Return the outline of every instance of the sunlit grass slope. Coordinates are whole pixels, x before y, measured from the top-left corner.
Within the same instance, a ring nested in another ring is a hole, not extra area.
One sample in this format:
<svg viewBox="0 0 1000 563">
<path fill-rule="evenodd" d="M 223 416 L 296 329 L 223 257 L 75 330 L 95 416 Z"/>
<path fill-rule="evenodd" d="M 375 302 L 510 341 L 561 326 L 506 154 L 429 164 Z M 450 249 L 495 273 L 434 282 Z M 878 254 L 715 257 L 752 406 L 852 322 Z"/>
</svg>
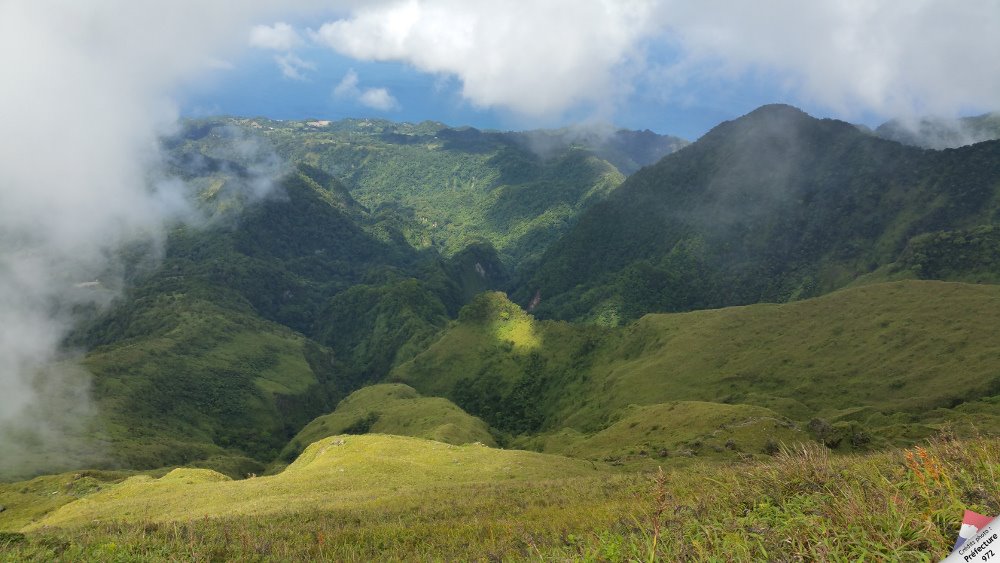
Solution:
<svg viewBox="0 0 1000 563">
<path fill-rule="evenodd" d="M 59 507 L 96 492 L 130 476 L 131 472 L 107 471 L 80 471 L 65 474 L 41 476 L 27 481 L 8 483 L 0 483 L 0 506 L 5 507 L 0 513 L 0 531 L 17 530 Z"/>
<path fill-rule="evenodd" d="M 678 314 L 647 315 L 630 326 L 614 329 L 534 320 L 498 294 L 486 295 L 467 307 L 476 315 L 465 315 L 425 352 L 394 370 L 393 375 L 424 393 L 449 397 L 465 410 L 512 434 L 554 433 L 564 428 L 591 435 L 626 417 L 629 405 L 653 405 L 678 401 L 697 401 L 761 407 L 804 426 L 815 419 L 811 432 L 830 445 L 844 447 L 911 442 L 945 421 L 973 422 L 989 432 L 1000 428 L 994 408 L 1000 391 L 1000 342 L 995 337 L 1000 317 L 1000 287 L 925 281 L 905 281 L 847 289 L 814 299 L 784 304 L 766 304 Z M 661 427 L 688 426 L 688 417 L 671 422 L 669 412 L 662 408 L 656 416 Z M 524 428 L 503 415 L 521 411 L 538 424 Z M 568 443 L 544 442 L 555 451 L 562 451 L 577 439 L 568 434 Z M 705 413 L 717 427 L 726 421 L 719 413 Z M 529 340 L 512 339 L 508 334 L 530 334 Z"/>
<path fill-rule="evenodd" d="M 318 417 L 312 421 L 296 435 L 282 453 L 281 458 L 290 460 L 295 458 L 305 446 L 325 437 L 340 434 L 386 434 L 418 437 L 456 445 L 477 442 L 490 446 L 496 445 L 487 425 L 481 420 L 466 413 L 449 400 L 438 397 L 423 397 L 411 387 L 401 384 L 379 384 L 360 389 L 341 401 L 334 412 Z"/>
<path fill-rule="evenodd" d="M 935 561 L 947 556 L 966 508 L 985 514 L 1000 514 L 1000 442 L 992 439 L 954 440 L 945 436 L 914 450 L 835 456 L 819 445 L 782 450 L 762 460 L 725 464 L 703 464 L 657 473 L 615 475 L 550 456 L 510 457 L 521 454 L 473 446 L 456 447 L 417 439 L 349 436 L 327 439 L 315 445 L 283 475 L 233 482 L 210 472 L 179 470 L 160 479 L 135 478 L 66 506 L 18 533 L 0 524 L 0 559 L 49 561 L 272 560 L 305 561 L 478 560 L 684 561 L 688 560 Z M 513 466 L 515 478 L 502 479 L 504 465 Z"/>
<path fill-rule="evenodd" d="M 734 405 L 695 401 L 678 401 L 644 406 L 634 405 L 624 410 L 621 419 L 599 432 L 589 435 L 567 428 L 518 441 L 518 445 L 549 452 L 590 459 L 597 459 L 623 464 L 652 467 L 676 463 L 678 455 L 684 462 L 695 459 L 721 459 L 765 453 L 774 453 L 780 446 L 813 441 L 812 437 L 788 419 L 766 408 L 750 405 Z"/>
<path fill-rule="evenodd" d="M 61 508 L 26 529 L 37 529 L 47 526 L 74 526 L 100 521 L 181 521 L 193 518 L 272 514 L 321 510 L 338 510 L 365 505 L 419 489 L 445 488 L 462 484 L 500 482 L 511 480 L 530 481 L 592 475 L 601 471 L 601 465 L 555 456 L 519 451 L 500 450 L 479 445 L 457 446 L 415 438 L 379 435 L 328 437 L 311 445 L 284 471 L 278 475 L 234 481 L 214 471 L 203 469 L 177 469 L 158 479 L 147 476 L 132 477 L 118 485 Z"/>
</svg>

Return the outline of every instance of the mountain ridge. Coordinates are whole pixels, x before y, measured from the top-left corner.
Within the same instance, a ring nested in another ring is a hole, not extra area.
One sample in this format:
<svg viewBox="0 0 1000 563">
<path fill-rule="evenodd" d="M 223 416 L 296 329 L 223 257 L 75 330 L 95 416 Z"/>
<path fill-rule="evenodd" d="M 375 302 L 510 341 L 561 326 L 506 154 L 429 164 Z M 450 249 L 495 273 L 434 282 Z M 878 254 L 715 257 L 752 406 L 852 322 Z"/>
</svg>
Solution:
<svg viewBox="0 0 1000 563">
<path fill-rule="evenodd" d="M 540 293 L 539 315 L 570 319 L 594 318 L 593 311 L 605 308 L 613 318 L 632 319 L 645 312 L 687 310 L 825 294 L 896 260 L 912 236 L 952 228 L 970 228 L 995 221 L 994 195 L 1000 188 L 1000 143 L 993 141 L 944 152 L 926 151 L 866 135 L 844 121 L 817 120 L 790 106 L 765 106 L 737 120 L 723 123 L 694 143 L 633 175 L 605 201 L 582 214 L 574 228 L 550 247 L 537 266 L 522 277 L 527 280 L 512 293 L 521 304 Z M 629 296 L 636 285 L 644 295 Z"/>
</svg>

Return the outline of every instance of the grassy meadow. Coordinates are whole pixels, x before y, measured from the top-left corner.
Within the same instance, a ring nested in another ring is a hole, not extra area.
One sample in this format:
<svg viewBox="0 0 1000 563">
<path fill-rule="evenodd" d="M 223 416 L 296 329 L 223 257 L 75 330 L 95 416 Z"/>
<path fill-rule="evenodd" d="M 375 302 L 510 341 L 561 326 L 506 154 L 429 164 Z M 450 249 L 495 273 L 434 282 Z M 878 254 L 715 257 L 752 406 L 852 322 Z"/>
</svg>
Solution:
<svg viewBox="0 0 1000 563">
<path fill-rule="evenodd" d="M 468 414 L 446 399 L 438 397 L 423 397 L 411 387 L 401 384 L 379 384 L 362 388 L 341 401 L 334 412 L 315 418 L 293 438 L 282 452 L 280 459 L 290 461 L 296 458 L 304 447 L 324 437 L 341 434 L 365 434 L 370 433 L 420 437 L 450 444 L 464 444 L 477 442 L 490 446 L 497 446 L 487 425 L 481 420 Z"/>
<path fill-rule="evenodd" d="M 994 367 L 1000 354 L 995 327 L 1000 314 L 1000 286 L 909 280 L 849 288 L 809 300 L 680 313 L 647 315 L 630 325 L 614 328 L 536 320 L 498 293 L 478 297 L 429 349 L 397 367 L 391 376 L 427 395 L 445 396 L 470 413 L 511 435 L 510 443 L 529 448 L 601 459 L 609 455 L 635 459 L 642 452 L 668 451 L 670 457 L 687 452 L 733 458 L 743 453 L 761 454 L 766 443 L 793 442 L 797 435 L 845 452 L 907 446 L 950 425 L 959 433 L 998 428 L 997 399 L 1000 381 Z M 730 438 L 736 447 L 724 448 Z"/>
<path fill-rule="evenodd" d="M 319 440 L 281 474 L 235 481 L 209 470 L 178 469 L 157 478 L 143 475 L 108 481 L 94 480 L 86 491 L 67 486 L 91 477 L 69 475 L 0 486 L 0 500 L 13 507 L 0 515 L 0 558 L 9 560 L 70 561 L 197 560 L 320 560 L 343 561 L 398 560 L 578 560 L 603 561 L 702 560 L 862 560 L 936 561 L 944 557 L 952 545 L 965 507 L 986 514 L 1000 514 L 1000 442 L 983 438 L 959 439 L 943 433 L 922 447 L 869 454 L 836 455 L 821 445 L 782 447 L 771 457 L 658 471 L 612 471 L 607 465 L 477 445 L 455 446 L 413 438 L 345 435 Z M 78 495 L 59 508 L 51 497 Z M 30 514 L 16 507 L 32 505 Z"/>
</svg>

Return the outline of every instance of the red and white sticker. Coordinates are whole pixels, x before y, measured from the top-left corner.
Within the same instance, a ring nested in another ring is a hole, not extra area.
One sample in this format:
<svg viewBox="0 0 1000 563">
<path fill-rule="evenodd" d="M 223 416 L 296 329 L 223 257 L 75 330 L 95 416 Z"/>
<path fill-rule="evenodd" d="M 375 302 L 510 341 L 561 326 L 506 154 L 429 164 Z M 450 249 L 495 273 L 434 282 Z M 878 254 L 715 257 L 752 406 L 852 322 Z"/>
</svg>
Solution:
<svg viewBox="0 0 1000 563">
<path fill-rule="evenodd" d="M 943 563 L 1000 563 L 1000 518 L 994 518 L 966 510 L 958 538 L 951 554 L 945 559 Z"/>
</svg>

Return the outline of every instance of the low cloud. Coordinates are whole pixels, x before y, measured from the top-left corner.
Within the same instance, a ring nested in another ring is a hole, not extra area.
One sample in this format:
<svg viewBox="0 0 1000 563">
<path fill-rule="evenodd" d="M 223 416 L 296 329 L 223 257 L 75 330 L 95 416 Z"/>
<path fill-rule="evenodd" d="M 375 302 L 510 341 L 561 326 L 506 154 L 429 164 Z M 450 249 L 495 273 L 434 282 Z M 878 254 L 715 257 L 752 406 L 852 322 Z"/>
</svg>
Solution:
<svg viewBox="0 0 1000 563">
<path fill-rule="evenodd" d="M 176 128 L 177 109 L 169 95 L 179 84 L 207 72 L 208 60 L 225 60 L 242 44 L 254 20 L 272 15 L 284 2 L 177 0 L 139 4 L 128 0 L 7 0 L 0 3 L 0 68 L 4 68 L 4 84 L 0 91 L 0 120 L 4 127 L 0 149 L 0 390 L 0 473 L 50 470 L 71 463 L 68 447 L 99 452 L 98 443 L 66 436 L 65 429 L 88 435 L 94 409 L 89 399 L 90 377 L 62 343 L 81 313 L 99 311 L 113 299 L 123 284 L 118 249 L 139 242 L 151 249 L 151 259 L 163 241 L 166 225 L 190 216 L 182 182 L 165 177 L 159 139 Z"/>
<path fill-rule="evenodd" d="M 289 24 L 282 22 L 278 22 L 270 26 L 264 25 L 257 25 L 252 28 L 250 33 L 249 44 L 254 47 L 279 51 L 291 51 L 303 43 L 302 39 L 296 30 Z"/>
<path fill-rule="evenodd" d="M 297 31 L 289 24 L 282 22 L 277 22 L 271 25 L 256 25 L 251 29 L 249 37 L 249 45 L 256 48 L 282 52 L 274 56 L 274 61 L 285 78 L 297 81 L 307 80 L 306 71 L 316 71 L 316 65 L 299 57 L 293 51 L 304 43 Z"/>
<path fill-rule="evenodd" d="M 392 111 L 399 110 L 401 106 L 386 88 L 369 88 L 363 89 L 359 88 L 359 75 L 351 68 L 334 89 L 332 94 L 338 98 L 352 99 L 367 107 L 381 111 Z"/>
<path fill-rule="evenodd" d="M 316 70 L 316 64 L 304 60 L 292 53 L 287 53 L 282 55 L 276 55 L 274 59 L 282 73 L 284 77 L 292 80 L 301 81 L 307 80 L 306 71 Z"/>
</svg>

